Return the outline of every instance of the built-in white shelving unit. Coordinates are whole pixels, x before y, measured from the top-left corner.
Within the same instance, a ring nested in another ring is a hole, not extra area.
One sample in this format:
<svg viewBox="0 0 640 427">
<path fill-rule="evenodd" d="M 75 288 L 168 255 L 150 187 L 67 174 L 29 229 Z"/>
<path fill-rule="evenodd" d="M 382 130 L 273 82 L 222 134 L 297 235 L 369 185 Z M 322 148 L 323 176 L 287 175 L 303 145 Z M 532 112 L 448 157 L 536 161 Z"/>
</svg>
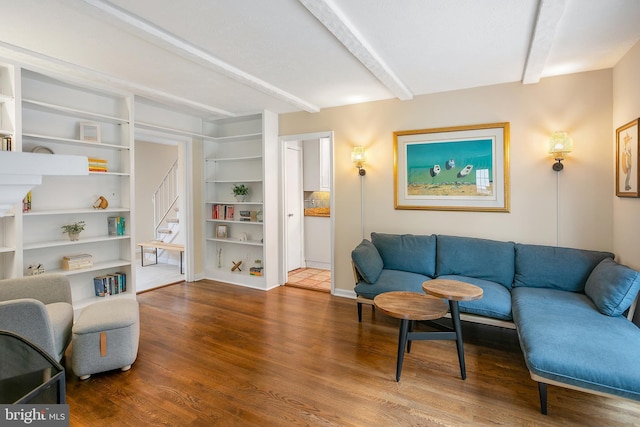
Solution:
<svg viewBox="0 0 640 427">
<path fill-rule="evenodd" d="M 20 138 L 22 151 L 49 152 L 56 154 L 79 155 L 106 161 L 107 171 L 91 172 L 84 176 L 45 176 L 41 185 L 35 187 L 31 193 L 31 211 L 15 213 L 20 219 L 18 228 L 22 238 L 19 250 L 16 276 L 24 275 L 30 265 L 43 265 L 47 274 L 58 273 L 67 275 L 71 283 L 73 303 L 76 310 L 94 302 L 105 301 L 104 297 L 95 297 L 93 277 L 116 273 L 126 273 L 127 291 L 107 298 L 135 296 L 135 268 L 131 265 L 136 255 L 131 233 L 133 189 L 131 175 L 133 160 L 132 97 L 126 94 L 110 93 L 62 81 L 22 68 L 20 81 L 21 91 L 21 127 Z M 94 266 L 77 270 L 63 270 L 60 263 L 65 255 L 92 254 Z M 86 225 L 78 241 L 71 241 L 62 231 L 62 225 L 83 220 Z M 108 232 L 108 217 L 121 216 L 125 219 L 125 235 L 111 237 Z M 96 140 L 82 140 L 79 126 L 86 124 L 99 129 Z M 94 209 L 93 204 L 102 195 L 109 203 L 108 209 Z"/>
<path fill-rule="evenodd" d="M 277 178 L 268 172 L 277 169 L 277 116 L 267 111 L 261 114 L 209 122 L 204 125 L 204 184 L 206 248 L 205 255 L 205 274 L 207 278 L 262 289 L 269 289 L 277 285 L 277 250 L 271 250 L 277 243 L 277 202 L 273 196 L 269 200 L 269 195 L 277 194 Z M 250 189 L 244 201 L 236 201 L 231 188 L 237 184 L 243 184 Z M 221 216 L 215 219 L 213 212 L 215 206 L 231 206 L 234 212 L 232 217 Z M 261 260 L 262 276 L 252 276 L 249 269 L 256 266 L 256 260 Z M 251 221 L 241 221 L 241 211 L 250 212 Z M 242 260 L 240 268 L 232 272 L 232 266 Z M 224 237 L 217 232 L 221 227 L 225 228 Z"/>
<path fill-rule="evenodd" d="M 12 138 L 13 145 L 11 150 L 16 152 L 16 142 L 15 133 L 17 117 L 16 114 L 16 68 L 12 64 L 4 63 L 0 63 L 0 138 L 8 137 Z M 17 222 L 14 212 L 10 212 L 0 217 L 0 279 L 7 278 L 15 276 L 17 272 L 16 267 L 17 260 L 16 253 L 18 241 L 18 237 L 16 233 Z"/>
</svg>

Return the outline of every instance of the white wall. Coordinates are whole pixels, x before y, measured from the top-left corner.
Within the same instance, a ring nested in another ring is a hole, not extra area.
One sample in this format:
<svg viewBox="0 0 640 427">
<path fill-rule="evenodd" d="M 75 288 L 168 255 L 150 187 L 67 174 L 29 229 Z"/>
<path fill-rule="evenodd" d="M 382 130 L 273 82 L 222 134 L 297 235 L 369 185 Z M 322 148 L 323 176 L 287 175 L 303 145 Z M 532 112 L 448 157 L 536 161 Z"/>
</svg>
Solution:
<svg viewBox="0 0 640 427">
<path fill-rule="evenodd" d="M 611 142 L 610 146 L 611 156 L 615 156 L 615 129 L 631 121 L 640 117 L 640 82 L 637 77 L 640 73 L 640 43 L 637 43 L 614 68 L 613 73 L 613 125 L 610 138 Z M 615 188 L 612 184 L 611 191 L 613 202 L 614 227 L 613 231 L 614 237 L 614 250 L 620 262 L 628 265 L 636 269 L 640 269 L 640 252 L 638 248 L 640 240 L 640 199 L 615 197 Z M 611 174 L 613 180 L 615 176 L 615 167 L 613 163 Z M 638 159 L 634 159 L 635 166 L 639 164 Z"/>
<path fill-rule="evenodd" d="M 360 242 L 360 179 L 349 158 L 354 145 L 363 145 L 367 151 L 365 186 L 365 236 L 373 231 L 399 233 L 462 235 L 540 244 L 607 250 L 613 250 L 613 213 L 611 193 L 613 187 L 611 138 L 612 122 L 612 69 L 545 79 L 533 86 L 514 83 L 416 97 L 411 101 L 390 100 L 326 109 L 316 113 L 293 113 L 280 115 L 280 135 L 286 135 L 331 130 L 335 132 L 334 170 L 336 186 L 335 191 L 335 287 L 345 293 L 354 289 L 349 252 Z M 511 213 L 496 213 L 394 210 L 393 131 L 489 123 L 511 122 L 511 172 L 510 177 Z M 565 163 L 565 168 L 559 175 L 551 169 L 553 161 L 546 153 L 546 141 L 554 130 L 567 130 L 574 140 L 574 151 Z M 557 223 L 561 226 L 557 241 Z"/>
</svg>

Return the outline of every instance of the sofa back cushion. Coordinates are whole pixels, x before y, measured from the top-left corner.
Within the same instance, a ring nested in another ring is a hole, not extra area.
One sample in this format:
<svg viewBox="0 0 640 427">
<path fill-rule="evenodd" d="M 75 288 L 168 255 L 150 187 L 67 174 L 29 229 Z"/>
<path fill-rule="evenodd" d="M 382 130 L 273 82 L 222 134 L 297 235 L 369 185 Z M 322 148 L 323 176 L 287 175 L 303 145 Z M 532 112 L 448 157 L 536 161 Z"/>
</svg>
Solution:
<svg viewBox="0 0 640 427">
<path fill-rule="evenodd" d="M 523 244 L 516 244 L 515 278 L 514 287 L 548 288 L 574 292 L 582 292 L 587 279 L 595 267 L 604 259 L 608 258 L 613 259 L 614 255 L 608 252 L 593 251 L 569 248 Z"/>
<path fill-rule="evenodd" d="M 600 312 L 606 315 L 613 316 L 618 316 L 622 314 L 629 308 L 636 297 L 640 289 L 640 273 L 625 266 L 617 263 L 613 260 L 608 258 L 601 261 L 594 269 L 588 278 L 585 287 L 585 293 L 594 303 Z"/>
<path fill-rule="evenodd" d="M 375 246 L 369 241 L 365 239 L 352 251 L 351 255 L 355 267 L 358 273 L 366 283 L 373 284 L 378 278 L 383 268 L 383 261 Z"/>
<path fill-rule="evenodd" d="M 375 245 L 383 261 L 385 269 L 397 270 L 415 273 L 433 277 L 435 276 L 435 269 L 436 239 L 435 235 L 415 235 L 407 234 L 403 235 L 379 233 L 373 232 L 371 236 L 372 243 Z"/>
<path fill-rule="evenodd" d="M 452 236 L 438 235 L 437 240 L 436 272 L 437 276 L 448 275 L 456 275 L 473 277 L 498 283 L 510 290 L 514 277 L 514 242 L 502 242 L 484 239 Z"/>
</svg>

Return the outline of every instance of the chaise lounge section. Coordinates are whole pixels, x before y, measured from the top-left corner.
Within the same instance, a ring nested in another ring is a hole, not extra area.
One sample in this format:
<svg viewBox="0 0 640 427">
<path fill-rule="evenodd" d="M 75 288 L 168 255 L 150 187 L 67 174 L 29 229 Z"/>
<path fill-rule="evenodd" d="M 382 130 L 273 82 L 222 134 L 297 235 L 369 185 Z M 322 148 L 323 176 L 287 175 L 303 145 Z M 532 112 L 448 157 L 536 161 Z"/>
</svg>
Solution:
<svg viewBox="0 0 640 427">
<path fill-rule="evenodd" d="M 465 237 L 438 235 L 402 235 L 371 233 L 371 241 L 363 240 L 352 252 L 359 318 L 361 322 L 363 304 L 369 304 L 377 294 L 392 291 L 422 292 L 422 283 L 435 278 L 456 280 L 480 286 L 485 294 L 481 300 L 460 302 L 461 319 L 470 321 L 516 329 L 526 363 L 532 377 L 539 385 L 541 412 L 547 414 L 547 383 L 597 394 L 613 395 L 640 401 L 640 367 L 634 354 L 640 346 L 640 329 L 629 320 L 633 313 L 630 309 L 640 290 L 640 273 L 615 262 L 613 253 L 606 252 L 515 243 Z"/>
</svg>

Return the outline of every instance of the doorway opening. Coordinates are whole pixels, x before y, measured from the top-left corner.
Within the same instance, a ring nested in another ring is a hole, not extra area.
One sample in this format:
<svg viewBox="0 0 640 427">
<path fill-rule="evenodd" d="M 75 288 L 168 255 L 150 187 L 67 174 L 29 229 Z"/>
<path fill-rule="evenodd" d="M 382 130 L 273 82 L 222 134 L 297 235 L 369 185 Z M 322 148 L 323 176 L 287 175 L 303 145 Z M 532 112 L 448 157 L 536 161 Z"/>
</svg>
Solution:
<svg viewBox="0 0 640 427">
<path fill-rule="evenodd" d="M 135 168 L 136 172 L 135 193 L 135 235 L 136 243 L 151 242 L 162 242 L 174 245 L 182 245 L 185 252 L 159 249 L 143 249 L 136 245 L 136 285 L 138 293 L 185 280 L 189 271 L 187 243 L 190 226 L 186 200 L 188 196 L 185 190 L 185 153 L 186 143 L 178 138 L 149 131 L 141 132 L 137 130 L 135 144 Z"/>
<path fill-rule="evenodd" d="M 333 205 L 333 132 L 321 132 L 317 133 L 285 136 L 280 137 L 283 160 L 283 211 L 282 225 L 283 234 L 282 274 L 286 285 L 333 293 L 333 218 L 331 214 Z"/>
</svg>

